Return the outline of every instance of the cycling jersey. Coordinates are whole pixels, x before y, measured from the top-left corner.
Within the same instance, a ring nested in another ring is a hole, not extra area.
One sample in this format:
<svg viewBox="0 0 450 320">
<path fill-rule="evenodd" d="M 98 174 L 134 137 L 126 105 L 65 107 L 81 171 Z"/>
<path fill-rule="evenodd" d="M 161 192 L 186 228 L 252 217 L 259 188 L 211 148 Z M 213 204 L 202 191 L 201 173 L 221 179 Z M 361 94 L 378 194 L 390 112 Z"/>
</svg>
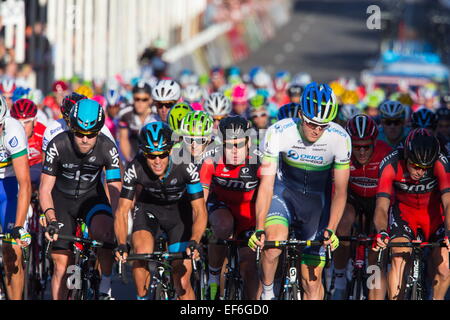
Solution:
<svg viewBox="0 0 450 320">
<path fill-rule="evenodd" d="M 138 154 L 127 166 L 124 174 L 122 191 L 120 197 L 133 200 L 136 190 L 137 185 L 141 185 L 143 189 L 136 201 L 146 203 L 154 203 L 162 205 L 174 203 L 180 200 L 187 194 L 192 201 L 203 197 L 203 191 L 200 182 L 200 176 L 196 165 L 191 163 L 187 164 L 174 164 L 170 159 L 168 169 L 163 179 L 159 179 L 148 166 L 146 159 L 142 154 Z"/>
<path fill-rule="evenodd" d="M 102 133 L 98 134 L 96 145 L 89 153 L 84 155 L 79 153 L 76 149 L 73 134 L 70 132 L 63 132 L 54 138 L 48 146 L 43 167 L 43 173 L 56 177 L 55 188 L 64 193 L 71 196 L 77 197 L 97 188 L 101 183 L 101 174 L 104 167 L 106 171 L 106 182 L 110 182 L 121 181 L 121 176 L 119 164 L 119 154 L 116 147 L 112 141 Z"/>
<path fill-rule="evenodd" d="M 410 176 L 404 156 L 403 148 L 399 148 L 387 156 L 381 163 L 379 185 L 377 192 L 377 197 L 385 197 L 390 198 L 394 191 L 394 205 L 397 209 L 398 217 L 405 221 L 414 232 L 416 234 L 418 227 L 422 229 L 427 240 L 434 232 L 439 229 L 444 220 L 441 199 L 441 195 L 450 191 L 450 167 L 447 158 L 441 154 L 439 158 L 435 163 L 433 168 L 427 171 L 423 178 L 418 181 L 414 181 Z M 390 216 L 395 218 L 395 212 Z"/>
<path fill-rule="evenodd" d="M 12 160 L 27 154 L 27 140 L 26 136 L 25 131 L 22 125 L 19 121 L 15 119 L 10 117 L 6 117 L 3 127 L 3 131 L 0 137 L 0 179 L 2 179 L 15 176 L 14 170 L 12 164 Z"/>
<path fill-rule="evenodd" d="M 208 201 L 210 212 L 216 210 L 218 204 L 222 205 L 228 208 L 232 214 L 235 220 L 235 233 L 239 234 L 244 231 L 255 228 L 255 212 L 256 192 L 259 185 L 261 174 L 261 168 L 259 164 L 249 164 L 249 160 L 244 164 L 235 166 L 224 164 L 222 157 L 216 164 L 211 158 L 205 160 L 201 169 L 200 178 L 203 188 L 207 189 L 211 188 L 210 193 L 210 198 Z"/>
<path fill-rule="evenodd" d="M 33 134 L 28 140 L 28 155 L 29 163 L 30 167 L 40 163 L 43 161 L 42 156 L 42 150 L 44 131 L 45 133 L 46 128 L 44 125 L 39 122 L 37 122 L 34 128 L 34 130 Z"/>
<path fill-rule="evenodd" d="M 381 162 L 392 150 L 392 148 L 384 142 L 379 140 L 375 142 L 373 154 L 369 162 L 365 165 L 360 165 L 353 156 L 351 160 L 350 171 L 349 188 L 351 192 L 361 197 L 375 197 L 378 185 L 379 167 Z"/>
<path fill-rule="evenodd" d="M 69 127 L 64 119 L 57 119 L 59 120 L 54 120 L 50 122 L 45 131 L 44 134 L 42 146 L 42 150 L 45 152 L 47 149 L 48 144 L 58 135 L 61 133 L 69 130 Z M 104 134 L 106 136 L 115 144 L 116 144 L 115 140 L 108 128 L 105 126 L 103 126 L 100 132 Z"/>
<path fill-rule="evenodd" d="M 280 121 L 269 128 L 265 140 L 264 160 L 280 164 L 280 169 L 275 182 L 275 186 L 271 204 L 266 218 L 265 227 L 279 224 L 287 226 L 291 225 L 298 240 L 321 240 L 323 233 L 329 222 L 332 185 L 332 169 L 348 169 L 350 164 L 351 148 L 350 137 L 342 127 L 332 121 L 329 126 L 323 133 L 319 140 L 314 143 L 309 143 L 302 137 L 300 124 L 302 120 L 289 118 Z M 324 247 L 305 247 L 302 257 L 302 263 L 311 266 L 325 266 L 325 252 Z M 281 161 L 278 160 L 281 153 Z"/>
<path fill-rule="evenodd" d="M 383 141 L 389 145 L 389 146 L 394 149 L 403 146 L 405 140 L 411 130 L 411 128 L 405 126 L 402 133 L 402 137 L 398 143 L 394 144 L 391 143 L 387 138 L 385 134 L 383 126 L 380 125 L 378 129 L 379 129 L 379 133 L 377 139 L 378 140 Z"/>
</svg>

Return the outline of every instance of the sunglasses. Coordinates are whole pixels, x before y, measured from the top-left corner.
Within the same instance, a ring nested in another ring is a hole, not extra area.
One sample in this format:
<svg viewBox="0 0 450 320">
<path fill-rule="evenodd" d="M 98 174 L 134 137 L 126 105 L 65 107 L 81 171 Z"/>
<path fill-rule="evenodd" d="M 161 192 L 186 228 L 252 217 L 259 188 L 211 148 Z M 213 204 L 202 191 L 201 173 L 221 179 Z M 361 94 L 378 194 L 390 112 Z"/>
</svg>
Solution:
<svg viewBox="0 0 450 320">
<path fill-rule="evenodd" d="M 159 109 L 165 108 L 170 109 L 172 108 L 173 104 L 174 103 L 156 103 L 156 107 Z"/>
<path fill-rule="evenodd" d="M 424 165 L 414 163 L 410 161 L 408 161 L 410 166 L 414 169 L 417 170 L 427 170 L 432 168 L 433 166 L 434 165 L 428 166 L 422 166 Z"/>
<path fill-rule="evenodd" d="M 87 137 L 88 139 L 92 139 L 98 136 L 98 132 L 85 132 L 72 130 L 73 134 L 78 138 L 82 138 Z"/>
<path fill-rule="evenodd" d="M 320 129 L 318 130 L 321 131 L 322 131 L 328 128 L 329 126 L 328 124 L 324 125 L 322 125 L 316 124 L 310 121 L 303 117 L 302 119 L 303 119 L 306 126 L 312 130 Z"/>
<path fill-rule="evenodd" d="M 268 114 L 264 112 L 265 113 L 256 113 L 251 116 L 252 119 L 255 119 L 261 117 L 267 117 L 268 115 Z"/>
<path fill-rule="evenodd" d="M 36 118 L 29 118 L 31 119 L 21 120 L 20 121 L 23 126 L 24 126 L 29 123 L 33 122 L 35 119 Z"/>
<path fill-rule="evenodd" d="M 397 126 L 402 125 L 403 121 L 401 120 L 391 120 L 387 119 L 389 120 L 383 120 L 383 124 L 387 126 Z"/>
<path fill-rule="evenodd" d="M 184 136 L 183 139 L 186 144 L 191 145 L 195 142 L 198 145 L 203 145 L 207 143 L 208 139 L 209 138 L 203 137 L 194 137 Z"/>
<path fill-rule="evenodd" d="M 133 98 L 134 102 L 148 102 L 151 100 L 148 98 L 134 98 L 134 100 Z"/>
<path fill-rule="evenodd" d="M 365 150 L 369 150 L 373 148 L 373 147 L 372 143 L 371 145 L 352 145 L 352 148 L 355 150 L 359 150 L 363 149 Z"/>
<path fill-rule="evenodd" d="M 226 149 L 231 149 L 235 148 L 240 149 L 245 147 L 247 143 L 246 141 L 242 141 L 244 142 L 234 143 L 229 143 L 225 142 L 224 145 Z"/>
<path fill-rule="evenodd" d="M 157 158 L 163 159 L 167 158 L 170 154 L 170 152 L 162 152 L 164 153 L 154 154 L 148 153 L 144 153 L 144 156 L 148 159 L 155 160 Z"/>
</svg>

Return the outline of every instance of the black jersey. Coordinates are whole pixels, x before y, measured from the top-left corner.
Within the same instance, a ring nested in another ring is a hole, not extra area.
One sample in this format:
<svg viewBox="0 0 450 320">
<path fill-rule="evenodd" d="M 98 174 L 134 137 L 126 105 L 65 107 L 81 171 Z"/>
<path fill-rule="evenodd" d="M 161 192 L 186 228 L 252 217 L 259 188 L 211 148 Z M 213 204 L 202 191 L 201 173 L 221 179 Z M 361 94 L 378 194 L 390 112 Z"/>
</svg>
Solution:
<svg viewBox="0 0 450 320">
<path fill-rule="evenodd" d="M 42 172 L 48 175 L 55 176 L 56 180 L 55 187 L 60 191 L 70 196 L 78 197 L 98 187 L 101 187 L 101 174 L 104 168 L 106 171 L 106 182 L 121 181 L 121 176 L 119 162 L 119 154 L 117 149 L 113 142 L 106 136 L 101 133 L 98 135 L 96 144 L 92 150 L 87 154 L 82 154 L 77 151 L 74 142 L 72 132 L 63 132 L 54 138 L 49 144 L 47 148 Z"/>
<path fill-rule="evenodd" d="M 200 182 L 200 178 L 197 166 L 193 163 L 185 164 L 176 164 L 169 160 L 169 167 L 163 179 L 159 179 L 148 166 L 145 158 L 140 152 L 128 165 L 125 171 L 123 184 L 121 194 L 121 198 L 133 200 L 137 185 L 142 186 L 142 191 L 136 201 L 144 203 L 169 204 L 175 203 L 187 195 L 192 200 L 203 198 L 203 190 Z"/>
</svg>

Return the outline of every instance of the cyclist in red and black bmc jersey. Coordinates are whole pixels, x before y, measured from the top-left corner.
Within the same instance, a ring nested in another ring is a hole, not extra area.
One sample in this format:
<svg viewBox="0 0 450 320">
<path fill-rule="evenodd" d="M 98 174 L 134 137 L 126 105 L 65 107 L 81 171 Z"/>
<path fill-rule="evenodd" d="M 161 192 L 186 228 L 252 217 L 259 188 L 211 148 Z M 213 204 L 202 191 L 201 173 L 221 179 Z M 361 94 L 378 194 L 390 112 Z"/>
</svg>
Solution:
<svg viewBox="0 0 450 320">
<path fill-rule="evenodd" d="M 438 241 L 444 239 L 448 248 L 435 248 L 431 253 L 432 271 L 434 278 L 432 283 L 433 289 L 433 299 L 440 300 L 444 299 L 449 283 L 449 258 L 450 244 L 448 239 L 450 231 L 450 168 L 447 158 L 441 153 L 438 140 L 426 129 L 415 129 L 407 137 L 404 148 L 399 148 L 384 159 L 380 168 L 380 177 L 374 221 L 378 233 L 375 250 L 386 247 L 387 241 L 398 242 L 405 242 L 413 240 L 417 237 L 420 228 L 425 241 Z M 402 299 L 404 290 L 402 283 L 404 266 L 409 264 L 411 248 L 392 248 L 392 254 L 391 269 L 388 276 L 388 291 L 389 299 Z M 394 190 L 394 201 L 391 212 L 389 233 L 386 232 L 388 225 L 388 211 Z"/>
<path fill-rule="evenodd" d="M 33 101 L 26 99 L 20 99 L 14 103 L 10 111 L 10 116 L 21 122 L 25 130 L 26 135 L 28 139 L 28 155 L 30 170 L 31 183 L 35 190 L 39 185 L 42 168 L 43 156 L 42 152 L 43 136 L 46 129 L 46 126 L 36 120 L 37 111 L 37 107 Z"/>
<path fill-rule="evenodd" d="M 379 167 L 381 162 L 393 149 L 384 141 L 376 140 L 378 135 L 378 129 L 374 120 L 366 115 L 357 115 L 348 121 L 346 129 L 350 136 L 352 141 L 352 153 L 350 171 L 349 190 L 347 204 L 342 218 L 337 229 L 338 236 L 350 236 L 352 228 L 358 214 L 363 214 L 364 225 L 360 227 L 362 232 L 368 235 L 372 234 L 373 230 L 372 222 L 376 199 L 376 192 L 378 184 Z M 336 251 L 334 263 L 335 263 L 335 290 L 333 299 L 338 300 L 346 299 L 346 289 L 347 279 L 345 275 L 345 271 L 350 254 L 350 242 L 343 241 L 341 246 Z M 382 283 L 383 289 L 369 290 L 369 300 L 379 299 L 384 300 L 385 294 L 385 283 Z M 370 256 L 370 262 L 375 265 L 375 253 Z"/>
<path fill-rule="evenodd" d="M 205 199 L 210 195 L 208 202 L 209 219 L 210 225 L 216 237 L 222 239 L 234 238 L 247 241 L 254 231 L 256 222 L 255 215 L 256 191 L 259 185 L 261 170 L 256 158 L 248 155 L 249 142 L 248 132 L 250 125 L 246 119 L 238 116 L 222 119 L 218 127 L 222 135 L 224 143 L 224 156 L 215 163 L 212 158 L 206 159 L 202 166 L 200 178 L 204 189 Z M 240 267 L 244 282 L 245 299 L 256 299 L 259 291 L 258 286 L 259 282 L 256 270 L 255 255 L 247 246 L 239 249 Z M 210 245 L 209 250 L 209 290 L 211 299 L 217 299 L 218 286 L 220 275 L 226 252 L 226 247 L 222 246 Z"/>
</svg>

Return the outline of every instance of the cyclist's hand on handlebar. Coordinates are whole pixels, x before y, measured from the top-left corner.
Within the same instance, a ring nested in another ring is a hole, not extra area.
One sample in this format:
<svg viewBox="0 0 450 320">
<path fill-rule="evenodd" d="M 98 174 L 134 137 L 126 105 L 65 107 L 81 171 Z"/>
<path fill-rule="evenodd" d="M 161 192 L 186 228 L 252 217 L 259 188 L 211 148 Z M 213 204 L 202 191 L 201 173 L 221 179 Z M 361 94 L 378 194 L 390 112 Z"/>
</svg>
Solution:
<svg viewBox="0 0 450 320">
<path fill-rule="evenodd" d="M 128 255 L 129 249 L 127 244 L 121 244 L 113 250 L 115 257 L 116 261 L 120 261 L 121 263 L 125 263 Z"/>
<path fill-rule="evenodd" d="M 194 240 L 190 240 L 186 249 L 186 252 L 188 256 L 192 256 L 190 255 L 193 254 L 193 259 L 195 260 L 199 260 L 200 258 L 200 254 L 199 252 L 200 246 L 198 242 Z"/>
<path fill-rule="evenodd" d="M 15 240 L 15 241 L 20 247 L 24 248 L 28 247 L 31 242 L 31 236 L 23 227 L 19 226 L 12 228 L 11 234 L 11 238 Z"/>
<path fill-rule="evenodd" d="M 44 214 L 41 214 L 39 218 L 39 222 L 42 227 L 45 228 L 46 228 L 48 224 L 47 225 L 47 220 Z"/>
<path fill-rule="evenodd" d="M 384 230 L 381 230 L 376 236 L 373 243 L 372 248 L 373 251 L 377 252 L 381 249 L 385 249 L 390 240 L 389 234 Z"/>
<path fill-rule="evenodd" d="M 331 251 L 335 251 L 339 246 L 339 239 L 336 235 L 334 231 L 330 229 L 326 229 L 324 232 L 323 236 L 324 238 L 323 246 L 325 247 L 329 245 L 331 246 Z"/>
<path fill-rule="evenodd" d="M 58 232 L 59 234 L 60 228 L 59 223 L 55 220 L 51 222 L 50 222 L 47 227 L 46 229 L 45 236 L 47 240 L 51 242 L 56 241 L 57 241 L 58 237 Z"/>
<path fill-rule="evenodd" d="M 249 247 L 254 251 L 256 251 L 256 248 L 259 247 L 262 249 L 264 245 L 265 238 L 265 234 L 264 230 L 258 229 L 260 230 L 256 230 L 249 239 L 248 244 Z"/>
</svg>

